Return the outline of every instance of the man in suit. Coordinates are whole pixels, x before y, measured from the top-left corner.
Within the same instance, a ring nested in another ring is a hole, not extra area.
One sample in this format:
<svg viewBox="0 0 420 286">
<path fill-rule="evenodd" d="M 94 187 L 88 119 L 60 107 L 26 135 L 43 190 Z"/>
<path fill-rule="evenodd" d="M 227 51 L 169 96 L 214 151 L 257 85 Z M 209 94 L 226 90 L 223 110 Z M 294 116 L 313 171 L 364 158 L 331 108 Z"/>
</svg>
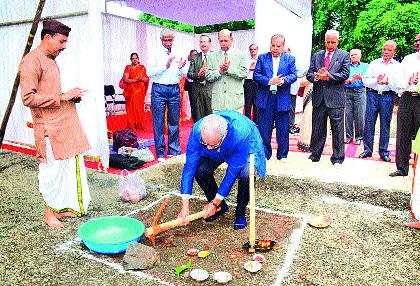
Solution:
<svg viewBox="0 0 420 286">
<path fill-rule="evenodd" d="M 205 116 L 212 113 L 211 104 L 211 95 L 205 79 L 205 74 L 207 70 L 208 58 L 210 54 L 211 44 L 211 40 L 209 36 L 205 35 L 201 35 L 199 40 L 199 44 L 201 52 L 191 57 L 190 67 L 187 75 L 188 79 L 192 80 L 191 92 L 189 94 L 192 118 L 194 123 L 196 122 Z"/>
<path fill-rule="evenodd" d="M 244 98 L 242 82 L 246 77 L 248 71 L 244 55 L 238 50 L 231 49 L 233 42 L 232 32 L 226 29 L 223 29 L 218 34 L 218 38 L 221 50 L 210 54 L 209 58 L 208 69 L 205 74 L 205 78 L 208 83 L 210 83 L 212 103 L 212 108 L 213 112 L 224 110 L 237 110 L 241 112 L 244 106 Z"/>
<path fill-rule="evenodd" d="M 312 97 L 313 107 L 312 118 L 311 153 L 309 159 L 313 162 L 318 162 L 322 154 L 327 134 L 327 118 L 329 117 L 331 122 L 332 136 L 333 153 L 330 160 L 335 166 L 343 163 L 345 155 L 344 150 L 344 117 L 345 95 L 345 81 L 349 76 L 349 64 L 350 60 L 348 52 L 338 49 L 339 32 L 335 30 L 328 30 L 325 35 L 325 44 L 326 50 L 322 50 L 316 53 L 312 56 L 311 63 L 307 75 L 307 79 L 313 83 L 313 92 Z"/>
<path fill-rule="evenodd" d="M 276 34 L 271 37 L 270 53 L 259 55 L 255 68 L 253 77 L 257 85 L 256 105 L 258 109 L 259 119 L 258 128 L 263 140 L 265 155 L 268 160 L 272 154 L 271 143 L 272 131 L 274 122 L 276 127 L 277 153 L 277 159 L 284 161 L 287 157 L 289 148 L 289 114 L 291 97 L 290 96 L 290 90 L 291 84 L 295 82 L 297 78 L 297 74 L 294 57 L 284 52 L 285 37 L 280 34 Z"/>
<path fill-rule="evenodd" d="M 250 56 L 249 56 L 247 65 L 248 67 L 248 73 L 247 77 L 244 81 L 244 99 L 245 103 L 244 114 L 246 116 L 258 124 L 258 116 L 257 109 L 255 104 L 256 90 L 256 85 L 253 79 L 253 73 L 258 57 L 258 46 L 255 44 L 250 44 L 249 49 Z"/>
<path fill-rule="evenodd" d="M 55 59 L 66 47 L 67 40 L 71 29 L 59 21 L 46 19 L 43 23 L 43 28 L 41 32 L 41 42 L 39 46 L 24 57 L 19 67 L 20 83 L 23 104 L 30 108 L 32 115 L 37 159 L 40 161 L 38 174 L 39 190 L 43 198 L 45 206 L 45 222 L 51 228 L 60 228 L 65 227 L 60 220 L 66 217 L 74 217 L 86 215 L 91 198 L 89 190 L 84 162 L 82 154 L 91 148 L 77 113 L 75 102 L 80 102 L 81 97 L 85 95 L 86 90 L 77 87 L 63 93 L 61 87 L 60 71 Z"/>
<path fill-rule="evenodd" d="M 190 99 L 192 87 L 192 84 L 193 80 L 187 77 L 185 83 L 184 87 L 184 91 L 187 91 Z M 192 50 L 190 50 L 190 52 L 187 58 L 188 61 L 187 64 L 190 68 L 191 65 L 192 57 L 198 53 L 198 51 L 194 49 Z"/>
</svg>

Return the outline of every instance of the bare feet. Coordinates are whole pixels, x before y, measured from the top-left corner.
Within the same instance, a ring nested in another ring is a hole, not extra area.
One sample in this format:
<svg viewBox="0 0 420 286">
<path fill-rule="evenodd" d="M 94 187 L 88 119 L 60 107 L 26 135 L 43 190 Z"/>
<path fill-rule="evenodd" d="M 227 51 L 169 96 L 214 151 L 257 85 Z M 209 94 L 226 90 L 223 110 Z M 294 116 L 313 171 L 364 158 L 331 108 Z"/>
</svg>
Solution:
<svg viewBox="0 0 420 286">
<path fill-rule="evenodd" d="M 61 213 L 54 213 L 55 217 L 60 220 L 60 219 L 65 218 L 74 218 L 78 217 L 77 215 L 71 212 L 65 212 Z"/>
<path fill-rule="evenodd" d="M 404 222 L 404 225 L 408 227 L 413 228 L 420 229 L 420 221 L 414 221 L 412 222 Z"/>
<path fill-rule="evenodd" d="M 55 212 L 54 212 L 48 208 L 45 208 L 45 221 L 49 227 L 54 229 L 59 228 L 63 228 L 64 226 L 55 215 Z"/>
</svg>

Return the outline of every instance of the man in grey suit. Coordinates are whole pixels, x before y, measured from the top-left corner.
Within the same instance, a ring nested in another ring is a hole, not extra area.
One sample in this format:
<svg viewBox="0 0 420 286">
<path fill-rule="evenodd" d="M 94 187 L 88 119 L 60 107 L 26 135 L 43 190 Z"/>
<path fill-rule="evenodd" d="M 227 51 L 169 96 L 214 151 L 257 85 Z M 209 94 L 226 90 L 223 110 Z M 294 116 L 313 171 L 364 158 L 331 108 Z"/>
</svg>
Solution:
<svg viewBox="0 0 420 286">
<path fill-rule="evenodd" d="M 194 123 L 207 115 L 212 114 L 211 103 L 211 95 L 205 78 L 205 74 L 207 70 L 208 62 L 208 58 L 211 52 L 211 40 L 209 36 L 205 35 L 201 35 L 199 41 L 201 52 L 196 54 L 191 57 L 190 66 L 188 72 L 187 77 L 193 81 L 191 91 L 189 95 L 191 110 L 192 118 Z"/>
<path fill-rule="evenodd" d="M 237 50 L 230 49 L 233 42 L 232 32 L 226 29 L 223 29 L 218 34 L 218 38 L 221 50 L 211 53 L 209 58 L 208 69 L 205 75 L 206 81 L 210 83 L 212 102 L 212 108 L 213 112 L 224 110 L 237 110 L 241 112 L 244 106 L 244 96 L 242 84 L 248 73 L 247 64 L 243 53 Z"/>
<path fill-rule="evenodd" d="M 333 153 L 330 160 L 335 166 L 343 163 L 345 155 L 344 150 L 344 117 L 345 95 L 345 81 L 349 76 L 349 64 L 350 60 L 348 52 L 338 49 L 339 32 L 335 30 L 328 30 L 325 35 L 325 44 L 326 50 L 322 50 L 316 53 L 312 56 L 311 63 L 307 75 L 307 79 L 313 83 L 313 90 L 312 99 L 313 103 L 312 122 L 312 131 L 310 148 L 312 153 L 309 158 L 312 162 L 318 162 L 322 154 L 327 134 L 327 118 L 329 117 L 331 122 L 332 136 Z"/>
</svg>

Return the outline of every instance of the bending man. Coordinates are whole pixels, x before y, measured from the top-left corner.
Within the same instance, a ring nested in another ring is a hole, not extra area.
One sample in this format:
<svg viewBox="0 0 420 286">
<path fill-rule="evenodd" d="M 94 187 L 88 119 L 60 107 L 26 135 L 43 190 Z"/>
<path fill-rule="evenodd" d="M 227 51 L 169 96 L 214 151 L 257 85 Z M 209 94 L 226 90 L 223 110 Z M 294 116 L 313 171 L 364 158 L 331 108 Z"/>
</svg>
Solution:
<svg viewBox="0 0 420 286">
<path fill-rule="evenodd" d="M 236 218 L 234 226 L 235 230 L 245 228 L 247 224 L 245 213 L 249 198 L 249 154 L 254 153 L 256 170 L 261 177 L 265 175 L 266 165 L 263 144 L 256 125 L 246 117 L 235 111 L 226 110 L 209 115 L 194 124 L 187 146 L 186 159 L 181 181 L 182 209 L 178 216 L 187 224 L 186 218 L 189 214 L 189 201 L 192 191 L 194 175 L 198 184 L 204 191 L 209 203 L 204 208 L 206 221 L 213 221 L 228 210 L 228 206 L 224 200 L 228 195 L 236 179 L 239 178 L 237 199 Z M 228 165 L 225 176 L 219 187 L 214 178 L 215 170 L 225 161 Z"/>
</svg>

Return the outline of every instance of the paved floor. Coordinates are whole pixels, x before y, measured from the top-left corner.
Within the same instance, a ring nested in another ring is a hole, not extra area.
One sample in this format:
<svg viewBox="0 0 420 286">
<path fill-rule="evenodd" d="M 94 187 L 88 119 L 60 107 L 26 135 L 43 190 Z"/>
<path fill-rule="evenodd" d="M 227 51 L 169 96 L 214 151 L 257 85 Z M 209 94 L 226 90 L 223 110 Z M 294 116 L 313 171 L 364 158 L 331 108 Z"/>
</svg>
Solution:
<svg viewBox="0 0 420 286">
<path fill-rule="evenodd" d="M 309 178 L 324 182 L 339 182 L 351 185 L 367 186 L 385 189 L 395 189 L 410 192 L 413 173 L 411 167 L 409 176 L 391 178 L 388 174 L 396 170 L 395 163 L 388 163 L 380 161 L 370 160 L 365 160 L 357 158 L 346 158 L 342 165 L 338 167 L 333 166 L 329 160 L 330 156 L 322 156 L 321 161 L 315 163 L 307 159 L 310 153 L 290 152 L 286 162 L 280 161 L 274 158 L 270 159 L 267 164 L 267 173 L 271 175 L 285 175 L 297 178 Z"/>
</svg>

